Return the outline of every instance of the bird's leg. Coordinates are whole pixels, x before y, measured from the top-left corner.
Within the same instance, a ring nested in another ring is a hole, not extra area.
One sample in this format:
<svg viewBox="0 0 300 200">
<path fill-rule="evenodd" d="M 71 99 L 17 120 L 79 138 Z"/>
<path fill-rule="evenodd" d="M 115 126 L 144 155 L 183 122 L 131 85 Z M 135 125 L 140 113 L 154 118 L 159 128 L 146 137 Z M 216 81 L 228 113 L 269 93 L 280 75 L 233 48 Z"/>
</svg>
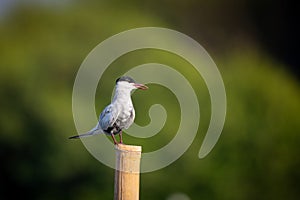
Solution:
<svg viewBox="0 0 300 200">
<path fill-rule="evenodd" d="M 115 145 L 117 145 L 118 144 L 114 136 L 114 134 L 111 134 L 112 137 Z"/>
<path fill-rule="evenodd" d="M 119 134 L 120 139 L 120 143 L 123 144 L 122 135 L 122 129 L 121 132 Z"/>
</svg>

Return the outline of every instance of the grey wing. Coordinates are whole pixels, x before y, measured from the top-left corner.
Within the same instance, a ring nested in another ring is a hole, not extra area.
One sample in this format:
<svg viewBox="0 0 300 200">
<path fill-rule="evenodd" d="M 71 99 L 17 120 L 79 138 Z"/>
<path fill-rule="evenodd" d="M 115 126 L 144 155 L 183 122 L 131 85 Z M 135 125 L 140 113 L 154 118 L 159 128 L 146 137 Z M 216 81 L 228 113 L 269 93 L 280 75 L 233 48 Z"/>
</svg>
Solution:
<svg viewBox="0 0 300 200">
<path fill-rule="evenodd" d="M 116 109 L 110 104 L 104 109 L 100 115 L 99 120 L 99 124 L 102 130 L 106 130 L 113 125 L 117 118 L 118 117 L 118 113 Z"/>
<path fill-rule="evenodd" d="M 132 108 L 130 112 L 130 116 L 128 122 L 125 127 L 125 129 L 127 129 L 131 126 L 134 121 L 135 117 L 135 110 Z"/>
</svg>

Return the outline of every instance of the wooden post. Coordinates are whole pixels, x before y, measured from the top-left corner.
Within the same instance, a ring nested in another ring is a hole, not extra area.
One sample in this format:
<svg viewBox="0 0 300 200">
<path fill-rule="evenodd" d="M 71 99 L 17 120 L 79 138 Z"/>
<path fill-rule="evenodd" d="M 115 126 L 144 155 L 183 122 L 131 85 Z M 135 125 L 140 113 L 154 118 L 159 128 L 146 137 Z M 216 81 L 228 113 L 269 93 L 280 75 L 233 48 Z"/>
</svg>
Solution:
<svg viewBox="0 0 300 200">
<path fill-rule="evenodd" d="M 114 200 L 139 200 L 139 192 L 140 172 L 140 163 L 141 153 L 142 149 L 141 146 L 134 146 L 130 145 L 118 144 L 116 147 L 116 166 L 115 175 L 114 196 Z"/>
</svg>

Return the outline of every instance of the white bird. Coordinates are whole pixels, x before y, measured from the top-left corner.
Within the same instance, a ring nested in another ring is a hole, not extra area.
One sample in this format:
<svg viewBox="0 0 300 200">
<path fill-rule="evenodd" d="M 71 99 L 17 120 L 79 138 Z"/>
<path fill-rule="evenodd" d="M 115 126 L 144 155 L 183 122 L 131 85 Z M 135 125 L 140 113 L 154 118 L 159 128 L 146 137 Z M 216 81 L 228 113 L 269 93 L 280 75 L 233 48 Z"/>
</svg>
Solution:
<svg viewBox="0 0 300 200">
<path fill-rule="evenodd" d="M 136 83 L 131 77 L 126 76 L 122 76 L 116 80 L 115 92 L 114 97 L 111 103 L 101 112 L 98 123 L 97 123 L 96 127 L 86 133 L 70 137 L 68 139 L 72 139 L 90 136 L 103 133 L 112 136 L 115 145 L 119 143 L 116 140 L 114 135 L 119 134 L 120 138 L 120 143 L 123 143 L 122 138 L 122 130 L 130 127 L 133 122 L 135 118 L 135 111 L 132 103 L 131 96 L 131 91 L 135 89 L 140 89 L 145 90 L 149 88 L 143 84 Z"/>
</svg>

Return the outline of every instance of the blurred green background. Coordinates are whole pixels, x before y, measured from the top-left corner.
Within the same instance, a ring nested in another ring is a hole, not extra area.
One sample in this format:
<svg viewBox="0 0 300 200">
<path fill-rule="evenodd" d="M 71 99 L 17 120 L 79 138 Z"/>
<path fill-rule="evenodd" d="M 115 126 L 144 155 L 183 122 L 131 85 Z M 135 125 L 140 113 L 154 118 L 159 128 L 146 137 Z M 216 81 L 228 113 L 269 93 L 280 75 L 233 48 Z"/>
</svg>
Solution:
<svg viewBox="0 0 300 200">
<path fill-rule="evenodd" d="M 149 50 L 136 51 L 123 56 L 114 62 L 106 72 L 106 77 L 101 78 L 96 96 L 96 107 L 98 114 L 109 101 L 115 78 L 135 65 L 150 62 L 158 62 L 172 66 L 188 78 L 197 93 L 201 108 L 201 121 L 197 136 L 190 148 L 180 159 L 162 170 L 141 175 L 141 200 L 160 199 L 222 199 L 226 200 L 255 199 L 300 199 L 300 160 L 299 156 L 300 134 L 299 114 L 300 110 L 299 58 L 299 32 L 296 28 L 297 18 L 294 5 L 289 1 L 216 0 L 208 1 L 186 0 L 134 1 L 84 1 L 32 0 L 26 1 L 0 0 L 0 93 L 1 97 L 0 128 L 0 199 L 113 199 L 113 189 L 114 171 L 99 162 L 91 156 L 80 141 L 69 141 L 66 137 L 76 134 L 72 116 L 72 89 L 74 80 L 81 63 L 90 51 L 99 43 L 110 36 L 128 29 L 147 26 L 158 26 L 178 30 L 196 39 L 210 54 L 215 61 L 223 77 L 226 89 L 228 103 L 226 123 L 219 141 L 211 153 L 200 161 L 197 155 L 210 120 L 210 102 L 207 90 L 200 75 L 196 74 L 188 63 L 175 55 L 161 51 Z M 179 107 L 174 95 L 167 89 L 153 84 L 147 93 L 135 92 L 133 96 L 137 112 L 136 122 L 141 125 L 149 123 L 148 110 L 152 103 L 160 103 L 165 106 L 169 117 L 163 130 L 152 138 L 140 139 L 124 136 L 127 143 L 141 144 L 145 152 L 155 150 L 167 144 L 178 130 L 171 124 L 178 124 L 180 117 Z M 183 193 L 176 197 L 175 193 Z M 122 71 L 118 70 L 122 64 Z"/>
</svg>

